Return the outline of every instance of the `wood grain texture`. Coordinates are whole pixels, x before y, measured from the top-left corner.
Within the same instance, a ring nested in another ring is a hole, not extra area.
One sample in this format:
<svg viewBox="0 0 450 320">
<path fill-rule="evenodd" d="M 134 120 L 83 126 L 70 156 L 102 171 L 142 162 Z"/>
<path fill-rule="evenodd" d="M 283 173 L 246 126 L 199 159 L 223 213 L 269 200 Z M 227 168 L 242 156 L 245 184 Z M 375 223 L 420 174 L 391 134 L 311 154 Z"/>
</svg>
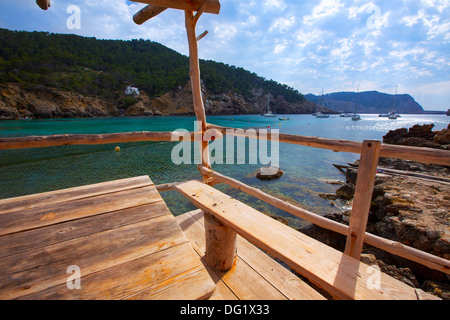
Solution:
<svg viewBox="0 0 450 320">
<path fill-rule="evenodd" d="M 151 181 L 147 176 L 92 185 L 3 200 L 0 205 L 3 211 L 0 216 L 0 299 L 180 299 L 185 298 L 194 299 L 207 298 L 213 293 L 215 286 L 208 273 Z M 81 289 L 69 289 L 67 282 L 71 275 L 67 270 L 69 266 L 77 266 L 81 273 Z"/>
<path fill-rule="evenodd" d="M 240 236 L 237 236 L 237 258 L 236 267 L 227 272 L 216 272 L 216 288 L 224 299 L 246 299 L 253 300 L 276 299 L 282 300 L 286 299 L 293 300 L 323 300 L 324 297 L 291 272 L 270 257 L 264 252 L 250 243 Z M 204 215 L 202 210 L 198 210 L 175 217 L 194 248 L 200 256 L 204 256 L 205 252 L 205 236 Z"/>
</svg>

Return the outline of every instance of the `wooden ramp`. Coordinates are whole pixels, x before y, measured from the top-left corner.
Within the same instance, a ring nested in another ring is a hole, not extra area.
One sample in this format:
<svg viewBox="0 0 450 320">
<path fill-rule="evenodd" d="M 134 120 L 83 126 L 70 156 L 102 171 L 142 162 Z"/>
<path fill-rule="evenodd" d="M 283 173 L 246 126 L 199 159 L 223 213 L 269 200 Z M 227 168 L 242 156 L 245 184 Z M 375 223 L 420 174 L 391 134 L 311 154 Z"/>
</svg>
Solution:
<svg viewBox="0 0 450 320">
<path fill-rule="evenodd" d="M 323 296 L 265 253 L 240 236 L 237 237 L 237 257 L 234 265 L 228 272 L 220 272 L 214 271 L 207 266 L 204 259 L 205 251 L 205 236 L 204 215 L 202 210 L 197 210 L 175 217 L 180 226 L 190 241 L 194 249 L 202 260 L 209 272 L 216 285 L 216 291 L 210 299 L 244 300 L 325 300 Z"/>
<path fill-rule="evenodd" d="M 0 299 L 207 299 L 214 291 L 215 285 L 158 192 L 148 176 L 133 178 L 8 199 L 0 200 Z"/>
<path fill-rule="evenodd" d="M 273 219 L 235 199 L 199 181 L 194 180 L 175 184 L 173 188 L 181 193 L 199 208 L 236 232 L 260 248 L 283 261 L 300 274 L 330 294 L 333 298 L 341 299 L 376 300 L 380 299 L 395 300 L 434 298 L 393 278 L 349 256 L 295 230 Z M 188 230 L 181 224 L 183 229 L 189 234 Z M 239 243 L 237 249 L 239 254 Z"/>
</svg>

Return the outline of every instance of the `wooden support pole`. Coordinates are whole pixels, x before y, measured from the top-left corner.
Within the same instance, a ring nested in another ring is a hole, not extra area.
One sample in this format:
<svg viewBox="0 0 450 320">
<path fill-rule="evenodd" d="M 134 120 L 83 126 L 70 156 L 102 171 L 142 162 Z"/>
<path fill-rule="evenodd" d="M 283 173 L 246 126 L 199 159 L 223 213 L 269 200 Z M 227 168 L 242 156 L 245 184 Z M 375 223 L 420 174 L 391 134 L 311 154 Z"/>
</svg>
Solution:
<svg viewBox="0 0 450 320">
<path fill-rule="evenodd" d="M 363 142 L 357 180 L 353 205 L 347 238 L 345 252 L 348 255 L 358 260 L 360 259 L 362 249 L 365 235 L 372 196 L 381 146 L 381 141 L 370 141 L 368 140 Z"/>
<path fill-rule="evenodd" d="M 204 107 L 201 89 L 199 60 L 197 38 L 195 29 L 197 21 L 201 12 L 199 12 L 194 16 L 193 11 L 185 11 L 185 23 L 189 46 L 190 75 L 192 90 L 194 109 L 197 121 L 200 122 L 201 128 L 197 128 L 197 130 L 203 133 L 207 130 L 206 115 Z M 200 144 L 200 153 L 202 161 L 202 165 L 208 168 L 211 168 L 209 156 L 208 141 L 202 141 Z M 208 177 L 203 176 L 204 180 L 208 179 Z"/>
<path fill-rule="evenodd" d="M 205 256 L 206 263 L 213 269 L 217 271 L 226 271 L 230 269 L 235 262 L 236 256 L 236 244 L 237 234 L 235 231 L 221 223 L 207 212 L 206 211 L 204 216 L 205 222 L 206 251 Z"/>
</svg>

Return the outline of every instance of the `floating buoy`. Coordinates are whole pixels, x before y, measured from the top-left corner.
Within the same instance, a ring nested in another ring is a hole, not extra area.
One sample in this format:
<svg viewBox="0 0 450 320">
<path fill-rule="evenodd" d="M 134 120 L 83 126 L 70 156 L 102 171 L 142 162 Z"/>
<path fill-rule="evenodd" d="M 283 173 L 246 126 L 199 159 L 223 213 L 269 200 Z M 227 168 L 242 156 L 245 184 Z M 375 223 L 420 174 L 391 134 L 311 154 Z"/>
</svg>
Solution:
<svg viewBox="0 0 450 320">
<path fill-rule="evenodd" d="M 116 152 L 120 152 L 120 147 L 118 146 L 116 146 L 115 149 Z"/>
</svg>

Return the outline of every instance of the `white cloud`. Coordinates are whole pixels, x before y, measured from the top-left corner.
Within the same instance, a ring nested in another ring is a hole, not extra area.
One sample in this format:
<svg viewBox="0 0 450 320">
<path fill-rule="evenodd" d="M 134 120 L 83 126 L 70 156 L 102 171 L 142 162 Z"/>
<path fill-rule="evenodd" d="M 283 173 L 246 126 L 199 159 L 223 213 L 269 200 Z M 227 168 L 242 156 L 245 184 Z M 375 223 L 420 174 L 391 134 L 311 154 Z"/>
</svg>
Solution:
<svg viewBox="0 0 450 320">
<path fill-rule="evenodd" d="M 284 44 L 277 44 L 274 49 L 273 52 L 275 54 L 279 54 L 283 52 L 286 48 L 286 45 Z"/>
<path fill-rule="evenodd" d="M 282 17 L 274 20 L 269 30 L 270 31 L 276 30 L 280 32 L 284 32 L 288 30 L 291 26 L 295 24 L 296 18 L 295 20 L 295 16 L 292 16 L 288 17 Z"/>
<path fill-rule="evenodd" d="M 265 0 L 263 4 L 263 8 L 265 12 L 268 11 L 283 11 L 285 10 L 287 6 L 283 0 Z"/>
<path fill-rule="evenodd" d="M 450 1 L 448 0 L 421 0 L 421 3 L 427 7 L 429 7 L 437 9 L 440 12 L 438 13 L 443 13 L 446 9 L 450 8 Z"/>
<path fill-rule="evenodd" d="M 313 8 L 311 15 L 305 16 L 303 20 L 305 24 L 309 24 L 310 25 L 317 21 L 318 20 L 323 19 L 327 17 L 333 16 L 339 12 L 344 6 L 345 5 L 339 1 L 341 0 L 322 0 L 321 3 Z"/>
</svg>

